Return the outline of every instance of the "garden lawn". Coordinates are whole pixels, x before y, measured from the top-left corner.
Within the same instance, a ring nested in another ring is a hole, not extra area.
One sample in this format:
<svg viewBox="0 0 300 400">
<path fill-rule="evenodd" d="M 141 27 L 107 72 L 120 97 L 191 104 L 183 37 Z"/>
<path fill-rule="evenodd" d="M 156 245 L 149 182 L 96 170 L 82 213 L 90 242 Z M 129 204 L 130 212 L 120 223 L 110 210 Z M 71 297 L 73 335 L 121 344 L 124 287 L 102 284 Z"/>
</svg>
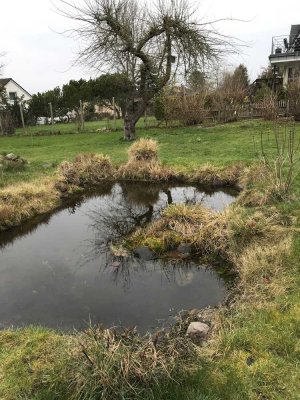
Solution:
<svg viewBox="0 0 300 400">
<path fill-rule="evenodd" d="M 159 157 L 162 162 L 175 168 L 189 170 L 206 163 L 211 163 L 218 166 L 226 165 L 240 161 L 250 162 L 258 158 L 256 153 L 259 149 L 260 133 L 265 133 L 272 128 L 272 123 L 260 121 L 247 121 L 209 127 L 163 128 L 153 128 L 145 129 L 141 127 L 137 129 L 137 136 L 152 138 L 158 141 L 159 147 Z M 95 129 L 99 122 L 86 123 L 87 133 L 66 134 L 50 136 L 26 136 L 0 137 L 0 152 L 14 153 L 28 160 L 29 164 L 24 171 L 4 172 L 0 178 L 0 187 L 19 181 L 28 181 L 40 176 L 53 174 L 58 163 L 67 160 L 71 160 L 80 152 L 93 152 L 102 153 L 110 156 L 113 163 L 118 164 L 127 160 L 127 150 L 130 144 L 122 139 L 122 131 L 104 133 L 90 132 L 89 126 Z M 300 125 L 296 128 L 300 133 Z"/>
</svg>

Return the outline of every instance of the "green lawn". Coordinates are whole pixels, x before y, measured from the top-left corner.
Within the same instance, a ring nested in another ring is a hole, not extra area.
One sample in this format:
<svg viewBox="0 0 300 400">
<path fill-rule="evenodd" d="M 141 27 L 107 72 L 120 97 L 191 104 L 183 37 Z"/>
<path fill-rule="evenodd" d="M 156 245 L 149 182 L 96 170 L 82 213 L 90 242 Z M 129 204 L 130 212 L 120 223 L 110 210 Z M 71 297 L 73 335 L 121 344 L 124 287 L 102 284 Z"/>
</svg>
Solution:
<svg viewBox="0 0 300 400">
<path fill-rule="evenodd" d="M 254 141 L 256 142 L 256 151 L 260 140 L 260 131 L 265 132 L 272 127 L 272 123 L 252 121 L 249 121 L 204 128 L 199 127 L 179 128 L 153 128 L 145 129 L 138 126 L 137 137 L 148 137 L 157 140 L 159 144 L 159 156 L 164 163 L 182 169 L 191 169 L 205 163 L 211 163 L 220 166 L 240 161 L 249 162 L 256 159 Z M 66 134 L 54 136 L 26 136 L 0 137 L 0 152 L 12 152 L 19 155 L 28 160 L 29 164 L 25 171 L 14 173 L 5 173 L 2 177 L 0 187 L 16 181 L 27 180 L 51 173 L 55 170 L 48 165 L 52 163 L 56 164 L 74 158 L 79 152 L 97 152 L 109 155 L 114 163 L 124 162 L 127 158 L 128 142 L 124 142 L 121 131 L 106 133 L 91 132 L 91 129 L 96 129 L 98 122 L 86 123 L 87 133 Z M 44 129 L 51 129 L 47 125 Z M 300 126 L 296 129 L 300 131 Z"/>
<path fill-rule="evenodd" d="M 65 134 L 63 133 L 73 134 L 78 132 L 78 124 L 75 122 L 71 122 L 69 123 L 62 123 L 51 125 L 43 125 L 29 126 L 25 128 L 25 134 L 30 136 L 31 135 L 38 135 L 47 132 L 52 133 L 50 132 Z M 115 124 L 113 120 L 104 119 L 97 121 L 91 121 L 85 122 L 84 127 L 85 132 L 94 132 L 98 129 L 105 128 L 113 130 L 116 128 L 116 130 L 123 130 L 123 119 L 116 119 Z M 137 124 L 137 127 L 143 128 L 157 125 L 158 121 L 153 117 L 147 117 L 146 122 L 144 118 L 140 119 Z M 21 127 L 16 130 L 16 135 L 24 135 L 24 131 Z"/>
</svg>

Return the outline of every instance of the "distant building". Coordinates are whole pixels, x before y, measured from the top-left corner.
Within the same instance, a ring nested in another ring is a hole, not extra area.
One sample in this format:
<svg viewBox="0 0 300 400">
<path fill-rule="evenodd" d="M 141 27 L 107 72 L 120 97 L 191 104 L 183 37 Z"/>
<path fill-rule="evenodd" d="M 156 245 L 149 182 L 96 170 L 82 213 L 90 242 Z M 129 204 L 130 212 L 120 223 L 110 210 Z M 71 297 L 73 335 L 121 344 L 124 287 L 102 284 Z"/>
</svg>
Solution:
<svg viewBox="0 0 300 400">
<path fill-rule="evenodd" d="M 274 72 L 274 76 L 282 77 L 283 82 L 283 86 L 287 86 L 290 83 L 297 79 L 300 79 L 300 24 L 298 25 L 291 25 L 290 34 L 286 35 L 278 36 L 272 38 L 272 48 L 271 53 L 269 57 L 270 62 Z"/>
<path fill-rule="evenodd" d="M 28 91 L 27 91 L 21 86 L 11 78 L 3 78 L 5 79 L 0 79 L 0 89 L 4 88 L 6 92 L 8 101 L 10 104 L 14 104 L 18 99 L 23 99 L 21 100 L 25 102 L 30 101 L 32 97 Z"/>
</svg>

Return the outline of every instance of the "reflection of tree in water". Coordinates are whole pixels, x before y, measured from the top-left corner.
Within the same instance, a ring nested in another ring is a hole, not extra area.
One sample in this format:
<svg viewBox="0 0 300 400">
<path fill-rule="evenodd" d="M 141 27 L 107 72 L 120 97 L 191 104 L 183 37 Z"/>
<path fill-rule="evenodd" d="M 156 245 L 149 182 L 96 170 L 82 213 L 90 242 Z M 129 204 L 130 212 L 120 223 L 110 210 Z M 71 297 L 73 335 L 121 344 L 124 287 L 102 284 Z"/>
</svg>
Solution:
<svg viewBox="0 0 300 400">
<path fill-rule="evenodd" d="M 122 189 L 122 193 L 126 201 L 132 204 L 146 206 L 150 204 L 152 205 L 156 204 L 159 200 L 159 196 L 162 189 L 161 185 L 139 182 L 123 182 L 119 184 Z"/>
<path fill-rule="evenodd" d="M 121 190 L 114 190 L 105 205 L 100 207 L 95 208 L 89 211 L 88 215 L 91 220 L 89 227 L 94 231 L 96 235 L 103 243 L 107 243 L 111 241 L 120 239 L 128 235 L 138 228 L 143 226 L 148 223 L 153 219 L 155 210 L 154 206 L 159 200 L 160 189 L 158 186 L 122 183 L 119 186 Z"/>
<path fill-rule="evenodd" d="M 175 201 L 186 204 L 194 204 L 202 202 L 205 194 L 192 187 L 176 187 L 172 189 L 172 185 L 165 184 L 161 185 L 137 183 L 123 183 L 115 185 L 109 196 L 102 198 L 102 202 L 96 207 L 89 210 L 88 215 L 90 222 L 89 227 L 95 238 L 85 241 L 84 246 L 84 253 L 81 259 L 81 265 L 96 259 L 101 263 L 100 268 L 106 267 L 112 263 L 109 245 L 129 235 L 137 229 L 144 226 L 161 215 L 161 211 Z M 120 269 L 112 269 L 112 275 L 117 279 L 119 275 L 125 275 L 121 278 L 125 283 L 128 279 L 128 265 L 132 264 L 132 260 L 126 264 L 126 260 L 119 258 L 117 260 L 121 265 Z M 169 276 L 169 271 L 164 275 Z"/>
<path fill-rule="evenodd" d="M 186 286 L 192 283 L 194 276 L 195 264 L 187 260 L 178 261 L 175 266 L 174 263 L 162 260 L 159 260 L 144 262 L 138 259 L 131 257 L 111 257 L 109 262 L 102 266 L 101 272 L 108 272 L 110 275 L 113 282 L 117 285 L 121 285 L 125 291 L 129 291 L 133 283 L 133 278 L 135 274 L 146 274 L 159 272 L 161 276 L 161 283 L 167 282 L 171 284 L 182 287 Z"/>
</svg>

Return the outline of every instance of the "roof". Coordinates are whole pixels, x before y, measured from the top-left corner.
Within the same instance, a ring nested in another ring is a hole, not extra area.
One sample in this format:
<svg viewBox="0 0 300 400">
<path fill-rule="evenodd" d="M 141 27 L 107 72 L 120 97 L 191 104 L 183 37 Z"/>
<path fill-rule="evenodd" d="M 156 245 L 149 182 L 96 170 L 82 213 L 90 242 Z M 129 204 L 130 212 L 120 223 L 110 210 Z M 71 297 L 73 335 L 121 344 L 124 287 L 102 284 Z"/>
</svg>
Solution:
<svg viewBox="0 0 300 400">
<path fill-rule="evenodd" d="M 27 95 L 31 97 L 31 94 L 15 81 L 11 78 L 4 78 L 0 79 L 0 86 L 5 86 L 11 81 L 12 81 L 21 89 L 25 92 L 27 93 Z"/>
<path fill-rule="evenodd" d="M 298 25 L 291 25 L 291 26 L 290 36 L 294 36 L 293 37 L 297 36 L 300 32 L 300 24 L 296 24 Z"/>
<path fill-rule="evenodd" d="M 13 79 L 11 78 L 3 78 L 5 79 L 0 79 L 0 85 L 2 86 L 6 86 L 9 81 Z"/>
</svg>

